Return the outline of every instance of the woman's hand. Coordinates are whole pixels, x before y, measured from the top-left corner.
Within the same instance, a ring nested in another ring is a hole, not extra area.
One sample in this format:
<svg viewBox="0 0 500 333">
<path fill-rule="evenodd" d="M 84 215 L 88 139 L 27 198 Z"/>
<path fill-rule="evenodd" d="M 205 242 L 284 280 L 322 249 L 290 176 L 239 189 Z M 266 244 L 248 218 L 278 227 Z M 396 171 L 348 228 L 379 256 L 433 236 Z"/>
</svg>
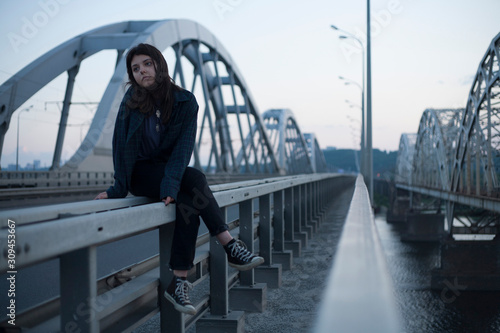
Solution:
<svg viewBox="0 0 500 333">
<path fill-rule="evenodd" d="M 165 207 L 166 206 L 170 203 L 174 202 L 174 199 L 171 197 L 169 196 L 161 200 L 165 203 Z"/>
<path fill-rule="evenodd" d="M 100 193 L 96 196 L 94 200 L 104 199 L 108 199 L 108 197 L 107 192 L 102 192 Z"/>
</svg>

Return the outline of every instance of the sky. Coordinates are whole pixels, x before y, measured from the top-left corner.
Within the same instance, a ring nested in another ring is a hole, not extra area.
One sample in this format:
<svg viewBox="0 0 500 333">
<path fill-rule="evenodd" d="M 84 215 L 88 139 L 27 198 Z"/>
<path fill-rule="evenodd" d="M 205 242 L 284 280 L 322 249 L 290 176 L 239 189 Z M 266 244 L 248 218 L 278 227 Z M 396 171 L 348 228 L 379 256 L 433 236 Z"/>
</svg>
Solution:
<svg viewBox="0 0 500 333">
<path fill-rule="evenodd" d="M 364 42 L 366 33 L 366 1 L 316 0 L 303 1 L 291 0 L 191 0 L 179 1 L 157 0 L 16 0 L 3 0 L 0 4 L 1 21 L 0 28 L 0 84 L 51 49 L 78 35 L 107 24 L 132 20 L 189 19 L 198 22 L 215 35 L 229 53 L 241 72 L 260 112 L 273 108 L 290 108 L 303 132 L 316 134 L 320 147 L 359 148 L 361 111 L 358 107 L 361 103 L 361 91 L 354 84 L 346 85 L 339 76 L 362 84 L 362 56 L 358 45 L 351 39 L 339 39 L 340 32 L 329 28 L 332 24 L 356 36 Z M 391 151 L 397 150 L 401 133 L 417 133 L 421 114 L 427 108 L 463 108 L 479 64 L 492 40 L 500 31 L 500 0 L 463 1 L 459 0 L 371 0 L 372 35 L 371 48 L 372 83 L 373 148 Z M 64 96 L 65 76 L 60 76 L 15 112 L 5 139 L 1 161 L 2 167 L 15 162 L 17 142 L 17 121 L 20 120 L 19 143 L 19 158 L 21 166 L 40 158 L 42 166 L 51 164 L 60 113 L 59 105 Z M 116 52 L 104 51 L 86 60 L 78 75 L 73 100 L 91 104 L 72 107 L 62 159 L 69 159 L 84 137 L 95 108 L 112 74 Z M 28 111 L 18 112 L 32 106 Z"/>
</svg>

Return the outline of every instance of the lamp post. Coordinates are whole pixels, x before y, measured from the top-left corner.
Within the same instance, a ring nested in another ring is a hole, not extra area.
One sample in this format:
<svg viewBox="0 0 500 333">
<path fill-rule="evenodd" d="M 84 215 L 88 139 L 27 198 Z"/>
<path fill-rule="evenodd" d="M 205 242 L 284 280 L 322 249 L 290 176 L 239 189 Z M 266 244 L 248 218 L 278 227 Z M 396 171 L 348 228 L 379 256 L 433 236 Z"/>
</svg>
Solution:
<svg viewBox="0 0 500 333">
<path fill-rule="evenodd" d="M 346 85 L 355 85 L 360 89 L 361 93 L 361 131 L 360 154 L 360 158 L 361 162 L 360 171 L 365 178 L 366 174 L 366 160 L 365 156 L 366 152 L 365 139 L 365 127 L 364 104 L 364 91 L 363 87 L 356 82 L 345 78 L 339 75 L 339 79 L 343 80 Z M 346 101 L 352 109 L 353 104 L 347 100 Z"/>
<path fill-rule="evenodd" d="M 370 200 L 373 206 L 373 168 L 372 133 L 372 101 L 371 78 L 371 46 L 370 23 L 370 0 L 367 0 L 367 12 L 366 10 L 367 24 L 366 65 L 366 84 L 365 81 L 365 59 L 364 46 L 360 39 L 352 34 L 333 25 L 330 25 L 332 29 L 343 32 L 346 36 L 342 35 L 338 37 L 341 39 L 351 38 L 358 42 L 361 47 L 361 49 L 363 60 L 363 90 L 366 86 L 366 126 L 365 141 L 363 145 L 365 148 L 365 153 L 363 157 L 365 162 L 364 170 L 363 174 L 368 191 L 370 195 Z M 364 109 L 365 92 L 363 91 L 363 108 Z M 363 109 L 363 121 L 364 119 L 365 112 Z"/>
<path fill-rule="evenodd" d="M 19 132 L 20 116 L 23 111 L 28 111 L 34 106 L 32 105 L 20 111 L 18 115 L 17 128 L 17 140 L 16 159 L 16 171 L 20 170 L 19 169 Z"/>
<path fill-rule="evenodd" d="M 367 136 L 367 140 L 366 144 L 367 148 L 367 168 L 368 188 L 371 202 L 374 207 L 373 186 L 373 160 L 372 137 L 372 110 L 371 87 L 371 35 L 370 12 L 370 0 L 367 0 L 367 98 Z"/>
<path fill-rule="evenodd" d="M 346 84 L 354 84 L 361 88 L 361 97 L 362 129 L 361 136 L 362 134 L 361 143 L 361 173 L 365 178 L 365 183 L 367 180 L 367 154 L 365 134 L 365 70 L 365 58 L 364 45 L 362 41 L 358 38 L 352 34 L 344 30 L 339 28 L 334 25 L 330 25 L 332 29 L 339 31 L 346 35 L 340 35 L 338 39 L 345 39 L 350 38 L 356 41 L 360 46 L 362 54 L 362 86 L 361 86 L 353 81 L 347 80 L 341 77 L 338 78 L 346 81 Z"/>
</svg>

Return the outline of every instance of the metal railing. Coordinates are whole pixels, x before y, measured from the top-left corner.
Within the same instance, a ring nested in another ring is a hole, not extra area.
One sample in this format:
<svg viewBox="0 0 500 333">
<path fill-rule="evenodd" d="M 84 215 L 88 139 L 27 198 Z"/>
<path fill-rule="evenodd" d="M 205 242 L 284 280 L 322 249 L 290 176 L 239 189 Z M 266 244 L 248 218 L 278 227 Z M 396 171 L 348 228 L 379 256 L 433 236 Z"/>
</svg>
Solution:
<svg viewBox="0 0 500 333">
<path fill-rule="evenodd" d="M 82 186 L 90 186 L 108 184 L 108 185 L 113 183 L 113 172 L 105 172 L 77 171 L 73 172 L 67 171 L 0 171 L 0 188 L 11 188 L 34 187 L 59 187 Z"/>
<path fill-rule="evenodd" d="M 195 304 L 197 315 L 190 316 L 177 312 L 161 295 L 173 276 L 167 265 L 169 257 L 175 217 L 175 208 L 140 197 L 93 201 L 5 211 L 0 212 L 0 249 L 3 257 L 0 261 L 0 273 L 16 274 L 18 270 L 56 258 L 60 258 L 60 296 L 45 302 L 16 315 L 16 326 L 29 329 L 33 332 L 61 331 L 100 332 L 131 331 L 160 311 L 161 331 L 166 332 L 183 332 L 207 313 L 220 319 L 229 317 L 229 292 L 237 282 L 239 287 L 251 287 L 255 286 L 254 271 L 229 273 L 225 252 L 213 236 L 201 235 L 198 239 L 193 280 L 195 285 L 210 276 L 210 293 Z M 310 229 L 310 224 L 318 223 L 334 189 L 352 181 L 352 177 L 333 174 L 315 174 L 273 178 L 210 186 L 223 212 L 227 217 L 227 207 L 239 205 L 239 218 L 229 223 L 232 234 L 245 242 L 252 252 L 258 239 L 258 253 L 265 258 L 265 265 L 272 265 L 273 253 L 285 251 L 286 243 L 294 242 L 297 232 Z M 99 279 L 96 272 L 97 246 L 149 231 L 159 229 L 159 255 Z M 259 208 L 257 213 L 254 206 L 255 199 L 259 199 Z M 9 327 L 7 316 L 0 327 Z M 15 246 L 8 245 L 7 239 L 15 239 Z"/>
<path fill-rule="evenodd" d="M 54 198 L 65 198 L 61 201 L 69 202 L 74 201 L 78 198 L 84 198 L 88 200 L 92 194 L 101 192 L 114 183 L 113 172 L 89 172 L 45 171 L 0 171 L 0 209 L 15 207 L 46 204 Z"/>
<path fill-rule="evenodd" d="M 393 294 L 392 279 L 388 270 L 386 261 L 376 227 L 367 189 L 361 176 L 358 176 L 353 196 L 331 272 L 329 277 L 328 284 L 320 310 L 315 333 L 325 333 L 336 332 L 341 333 L 370 332 L 397 333 L 402 332 L 400 317 Z"/>
</svg>

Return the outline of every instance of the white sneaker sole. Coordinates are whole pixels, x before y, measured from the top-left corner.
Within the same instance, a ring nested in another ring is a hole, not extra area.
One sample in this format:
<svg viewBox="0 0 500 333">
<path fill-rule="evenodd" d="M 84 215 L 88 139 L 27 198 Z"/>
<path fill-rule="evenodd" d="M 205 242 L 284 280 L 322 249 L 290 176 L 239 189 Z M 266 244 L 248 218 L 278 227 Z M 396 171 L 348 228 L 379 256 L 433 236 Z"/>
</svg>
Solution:
<svg viewBox="0 0 500 333">
<path fill-rule="evenodd" d="M 183 306 L 179 304 L 175 301 L 173 297 L 171 297 L 166 290 L 164 293 L 164 297 L 171 303 L 173 304 L 175 309 L 180 312 L 192 315 L 194 315 L 197 313 L 196 309 L 192 306 L 191 305 L 185 306 Z"/>
<path fill-rule="evenodd" d="M 243 265 L 239 265 L 228 262 L 229 266 L 230 266 L 239 270 L 240 271 L 245 271 L 250 270 L 264 263 L 264 258 L 256 256 L 250 263 Z"/>
</svg>

